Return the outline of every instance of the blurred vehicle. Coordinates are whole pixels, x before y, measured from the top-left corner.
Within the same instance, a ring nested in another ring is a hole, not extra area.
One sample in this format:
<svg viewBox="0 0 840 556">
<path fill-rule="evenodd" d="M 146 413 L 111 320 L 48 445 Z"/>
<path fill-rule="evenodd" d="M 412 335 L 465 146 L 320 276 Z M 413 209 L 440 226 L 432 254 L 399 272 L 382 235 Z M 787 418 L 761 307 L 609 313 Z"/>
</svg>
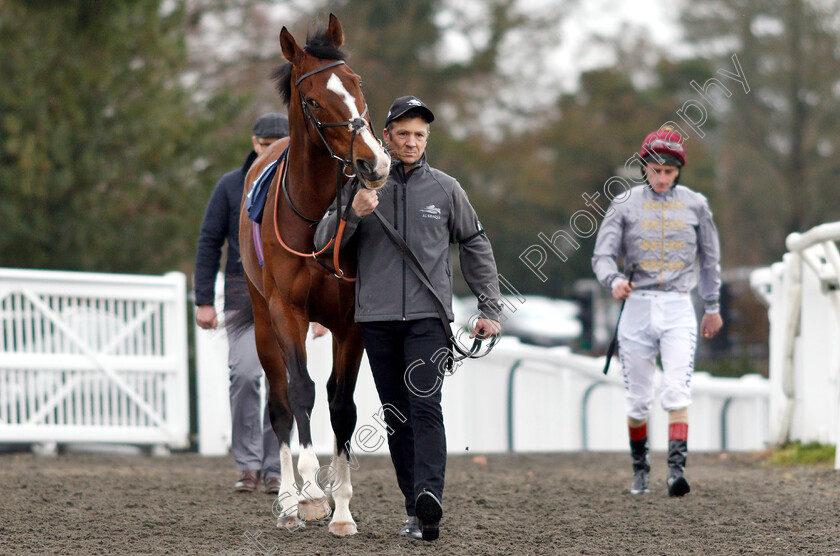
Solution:
<svg viewBox="0 0 840 556">
<path fill-rule="evenodd" d="M 580 309 L 578 302 L 562 299 L 557 299 L 534 295 L 526 295 L 521 298 L 505 297 L 505 306 L 502 319 L 502 335 L 520 338 L 521 342 L 548 347 L 573 344 L 582 336 L 583 325 L 579 319 Z M 455 324 L 465 326 L 471 317 L 475 316 L 477 312 L 474 300 L 455 297 L 453 301 L 453 310 L 455 314 Z"/>
</svg>

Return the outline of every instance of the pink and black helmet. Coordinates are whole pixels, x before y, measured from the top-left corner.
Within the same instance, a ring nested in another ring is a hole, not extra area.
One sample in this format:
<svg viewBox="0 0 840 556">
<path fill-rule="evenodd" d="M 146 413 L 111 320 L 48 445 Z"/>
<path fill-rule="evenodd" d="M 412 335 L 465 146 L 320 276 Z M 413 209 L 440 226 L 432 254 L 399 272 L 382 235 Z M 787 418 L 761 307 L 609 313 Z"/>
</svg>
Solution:
<svg viewBox="0 0 840 556">
<path fill-rule="evenodd" d="M 671 126 L 665 126 L 659 130 L 649 134 L 643 141 L 638 154 L 647 162 L 681 167 L 686 164 L 685 147 L 683 138 Z"/>
</svg>

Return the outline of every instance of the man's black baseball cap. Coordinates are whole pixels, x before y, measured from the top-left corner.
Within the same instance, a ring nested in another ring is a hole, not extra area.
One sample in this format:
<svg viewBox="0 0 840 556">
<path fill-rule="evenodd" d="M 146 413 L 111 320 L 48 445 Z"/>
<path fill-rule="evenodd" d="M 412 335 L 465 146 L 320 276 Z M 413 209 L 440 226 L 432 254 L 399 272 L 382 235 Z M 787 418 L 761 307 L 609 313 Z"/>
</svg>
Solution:
<svg viewBox="0 0 840 556">
<path fill-rule="evenodd" d="M 408 112 L 413 110 L 417 111 L 422 118 L 428 123 L 433 122 L 435 118 L 433 112 L 419 99 L 413 96 L 404 96 L 396 99 L 392 104 L 386 117 L 385 124 L 386 128 L 392 121 L 399 119 Z"/>
</svg>

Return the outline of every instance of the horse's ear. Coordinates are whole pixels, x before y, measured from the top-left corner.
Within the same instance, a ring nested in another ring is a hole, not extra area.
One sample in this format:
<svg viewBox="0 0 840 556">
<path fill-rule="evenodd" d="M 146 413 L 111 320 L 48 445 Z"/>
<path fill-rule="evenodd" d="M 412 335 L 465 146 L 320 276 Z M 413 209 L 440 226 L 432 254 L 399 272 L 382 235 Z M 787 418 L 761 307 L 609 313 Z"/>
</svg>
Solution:
<svg viewBox="0 0 840 556">
<path fill-rule="evenodd" d="M 298 58 L 300 53 L 300 49 L 290 32 L 284 26 L 281 31 L 279 38 L 284 56 L 289 62 L 294 64 Z"/>
<path fill-rule="evenodd" d="M 344 42 L 344 37 L 341 25 L 337 17 L 331 13 L 329 17 L 328 35 L 336 48 L 340 48 Z"/>
</svg>

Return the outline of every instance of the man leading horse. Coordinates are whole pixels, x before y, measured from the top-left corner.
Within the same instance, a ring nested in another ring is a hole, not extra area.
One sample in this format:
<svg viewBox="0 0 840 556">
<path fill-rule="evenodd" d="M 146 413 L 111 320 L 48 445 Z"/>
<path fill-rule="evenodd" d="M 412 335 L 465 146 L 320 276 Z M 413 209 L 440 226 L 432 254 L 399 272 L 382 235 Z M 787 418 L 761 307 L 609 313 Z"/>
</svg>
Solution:
<svg viewBox="0 0 840 556">
<path fill-rule="evenodd" d="M 463 189 L 455 179 L 427 164 L 425 151 L 434 114 L 422 101 L 410 95 L 394 100 L 385 121 L 384 138 L 393 161 L 386 185 L 378 190 L 363 189 L 353 198 L 341 247 L 348 246 L 351 238 L 355 237 L 358 268 L 355 305 L 355 321 L 361 324 L 362 335 L 389 430 L 389 448 L 408 516 L 400 535 L 434 541 L 439 535 L 447 451 L 441 404 L 442 371 L 451 354 L 450 337 L 442 325 L 435 297 L 443 300 L 448 321 L 452 321 L 452 274 L 449 252 L 450 244 L 459 244 L 461 269 L 468 285 L 478 298 L 481 317 L 476 322 L 472 336 L 489 337 L 499 334 L 500 303 L 497 271 L 491 245 Z M 333 206 L 318 225 L 314 244 L 319 250 L 328 244 L 339 217 L 346 212 Z M 435 293 L 409 268 L 394 241 L 385 230 L 388 225 L 412 251 Z"/>
</svg>

